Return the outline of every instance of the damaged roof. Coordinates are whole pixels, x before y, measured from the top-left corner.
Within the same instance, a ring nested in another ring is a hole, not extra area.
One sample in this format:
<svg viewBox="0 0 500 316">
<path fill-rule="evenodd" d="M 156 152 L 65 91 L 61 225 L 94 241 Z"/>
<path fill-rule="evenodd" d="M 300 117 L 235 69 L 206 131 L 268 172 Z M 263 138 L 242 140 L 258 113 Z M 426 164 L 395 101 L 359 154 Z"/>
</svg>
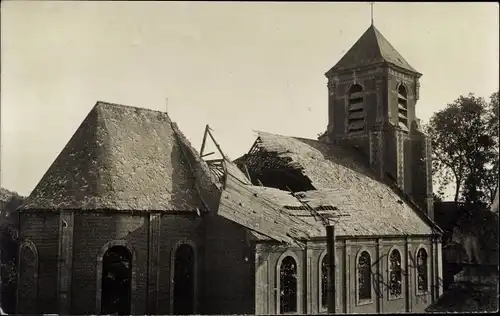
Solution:
<svg viewBox="0 0 500 316">
<path fill-rule="evenodd" d="M 295 168 L 310 180 L 315 189 L 294 194 L 299 203 L 282 200 L 274 198 L 275 204 L 281 204 L 281 212 L 284 208 L 289 217 L 299 218 L 304 222 L 302 231 L 308 231 L 308 237 L 319 237 L 325 235 L 323 223 L 313 214 L 322 213 L 324 218 L 334 215 L 336 223 L 336 235 L 341 236 L 419 235 L 428 235 L 441 231 L 428 217 L 417 211 L 388 185 L 378 180 L 374 172 L 364 165 L 361 154 L 347 149 L 313 140 L 260 132 L 252 150 L 245 157 L 248 168 L 255 171 L 266 166 L 274 168 Z M 282 217 L 271 217 L 269 221 L 280 221 Z M 257 206 L 249 209 L 260 210 Z M 280 225 L 287 226 L 285 221 Z"/>
<path fill-rule="evenodd" d="M 324 228 L 319 227 L 291 214 L 284 206 L 292 206 L 301 207 L 302 205 L 293 195 L 288 192 L 272 188 L 252 185 L 246 176 L 231 162 L 226 160 L 224 161 L 226 173 L 224 189 L 222 193 L 219 207 L 217 211 L 218 215 L 237 223 L 253 232 L 255 237 L 259 239 L 272 239 L 276 241 L 296 244 L 313 236 L 323 233 Z"/>
<path fill-rule="evenodd" d="M 337 72 L 349 69 L 385 62 L 392 64 L 413 72 L 419 74 L 402 56 L 376 28 L 373 23 L 358 40 L 340 60 L 339 62 L 326 73 L 328 75 Z"/>
<path fill-rule="evenodd" d="M 21 209 L 53 209 L 104 210 L 171 211 L 196 210 L 199 205 L 196 190 L 197 184 L 189 162 L 196 160 L 195 151 L 166 113 L 147 109 L 102 102 L 98 102 L 93 108 L 27 199 Z M 204 176 L 195 178 L 213 183 L 211 179 L 206 179 L 210 172 L 203 172 Z M 201 159 L 197 159 L 197 168 L 208 168 Z"/>
</svg>

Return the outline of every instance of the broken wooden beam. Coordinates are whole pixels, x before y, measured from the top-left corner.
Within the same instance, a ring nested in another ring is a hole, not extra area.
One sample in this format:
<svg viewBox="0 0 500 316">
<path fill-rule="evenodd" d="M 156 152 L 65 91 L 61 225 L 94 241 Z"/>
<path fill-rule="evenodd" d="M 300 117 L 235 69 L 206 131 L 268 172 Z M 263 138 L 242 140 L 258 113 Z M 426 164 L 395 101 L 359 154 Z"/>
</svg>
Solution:
<svg viewBox="0 0 500 316">
<path fill-rule="evenodd" d="M 216 152 L 212 152 L 205 154 L 201 155 L 202 158 L 208 156 L 212 155 Z"/>
<path fill-rule="evenodd" d="M 203 135 L 202 145 L 200 151 L 200 155 L 203 155 L 204 149 L 206 144 L 206 140 L 209 127 L 208 124 L 207 124 L 205 128 L 204 137 Z"/>
</svg>

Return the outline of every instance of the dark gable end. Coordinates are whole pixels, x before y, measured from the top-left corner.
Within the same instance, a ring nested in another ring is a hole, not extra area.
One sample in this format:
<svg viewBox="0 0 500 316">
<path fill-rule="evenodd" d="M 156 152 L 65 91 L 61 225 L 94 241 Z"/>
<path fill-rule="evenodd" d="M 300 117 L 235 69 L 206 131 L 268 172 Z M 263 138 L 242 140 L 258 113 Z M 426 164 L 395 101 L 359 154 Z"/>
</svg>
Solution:
<svg viewBox="0 0 500 316">
<path fill-rule="evenodd" d="M 178 137 L 170 119 L 166 113 L 141 108 L 98 102 L 93 108 L 33 191 L 24 204 L 23 209 L 38 209 L 55 210 L 68 209 L 85 210 L 188 211 L 196 210 L 199 205 L 196 190 L 194 174 L 190 168 L 182 149 L 191 146 L 184 142 L 184 137 Z"/>
<path fill-rule="evenodd" d="M 399 53 L 377 29 L 372 24 L 358 40 L 340 60 L 336 65 L 329 70 L 326 74 L 327 75 L 337 72 L 386 62 L 413 72 L 418 73 Z"/>
</svg>

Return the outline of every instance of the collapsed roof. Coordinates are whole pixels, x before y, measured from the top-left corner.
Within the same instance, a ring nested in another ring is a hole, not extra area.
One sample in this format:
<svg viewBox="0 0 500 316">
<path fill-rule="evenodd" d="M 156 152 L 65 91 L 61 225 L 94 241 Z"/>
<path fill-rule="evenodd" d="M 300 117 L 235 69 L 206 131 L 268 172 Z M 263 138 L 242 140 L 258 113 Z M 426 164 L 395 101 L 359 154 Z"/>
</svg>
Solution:
<svg viewBox="0 0 500 316">
<path fill-rule="evenodd" d="M 166 113 L 103 102 L 98 102 L 86 118 L 22 206 L 22 210 L 55 210 L 68 209 L 94 211 L 105 210 L 128 211 L 197 211 L 201 200 L 207 209 L 248 229 L 256 238 L 297 244 L 308 239 L 325 237 L 325 221 L 336 220 L 336 236 L 413 235 L 428 235 L 439 231 L 428 218 L 424 218 L 388 186 L 377 180 L 373 173 L 362 164 L 362 157 L 345 149 L 311 140 L 283 136 L 260 132 L 256 143 L 243 161 L 249 169 L 241 169 L 225 155 L 218 165 L 209 164 L 202 159 L 203 155 L 195 150 Z M 309 182 L 305 189 L 292 191 L 255 185 L 250 178 L 265 167 L 293 171 Z"/>
<path fill-rule="evenodd" d="M 287 239 L 283 236 L 295 239 L 321 237 L 325 236 L 324 221 L 336 221 L 336 236 L 381 236 L 428 235 L 442 232 L 439 227 L 390 186 L 377 179 L 375 173 L 363 164 L 363 158 L 358 152 L 313 140 L 283 136 L 263 132 L 259 132 L 257 140 L 249 153 L 234 162 L 242 167 L 237 172 L 234 167 L 228 168 L 229 179 L 227 179 L 219 213 L 228 214 L 234 218 L 242 218 L 242 225 L 277 240 Z M 288 191 L 252 185 L 248 178 L 252 178 L 253 182 L 262 184 L 259 178 L 267 170 L 282 170 L 274 179 L 285 179 L 288 171 L 293 171 L 295 178 L 301 177 L 307 188 L 310 184 L 313 188 L 302 192 L 295 190 Z M 275 211 L 269 212 L 267 208 L 261 206 L 264 199 L 267 204 L 273 204 Z M 225 199 L 231 201 L 232 206 L 225 206 Z M 247 176 L 244 175 L 245 170 L 249 170 Z"/>
</svg>

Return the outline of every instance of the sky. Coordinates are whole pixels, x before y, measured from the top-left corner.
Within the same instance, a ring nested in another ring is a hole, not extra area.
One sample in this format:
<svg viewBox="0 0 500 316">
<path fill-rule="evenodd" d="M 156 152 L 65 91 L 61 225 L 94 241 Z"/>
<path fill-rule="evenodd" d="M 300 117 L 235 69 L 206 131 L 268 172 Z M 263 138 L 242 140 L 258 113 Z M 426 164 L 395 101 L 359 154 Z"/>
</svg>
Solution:
<svg viewBox="0 0 500 316">
<path fill-rule="evenodd" d="M 196 148 L 200 148 L 205 125 L 209 123 L 219 144 L 229 157 L 234 159 L 247 152 L 256 137 L 255 130 L 316 139 L 327 127 L 327 82 L 324 73 L 338 61 L 371 24 L 369 3 L 257 2 L 197 2 L 1 1 L 1 186 L 25 195 L 30 193 L 98 100 L 166 111 Z M 463 94 L 472 93 L 487 98 L 499 88 L 499 7 L 497 3 L 452 2 L 448 3 L 394 3 L 374 4 L 374 25 L 415 69 L 422 73 L 417 115 L 425 122 L 436 112 Z"/>
</svg>

